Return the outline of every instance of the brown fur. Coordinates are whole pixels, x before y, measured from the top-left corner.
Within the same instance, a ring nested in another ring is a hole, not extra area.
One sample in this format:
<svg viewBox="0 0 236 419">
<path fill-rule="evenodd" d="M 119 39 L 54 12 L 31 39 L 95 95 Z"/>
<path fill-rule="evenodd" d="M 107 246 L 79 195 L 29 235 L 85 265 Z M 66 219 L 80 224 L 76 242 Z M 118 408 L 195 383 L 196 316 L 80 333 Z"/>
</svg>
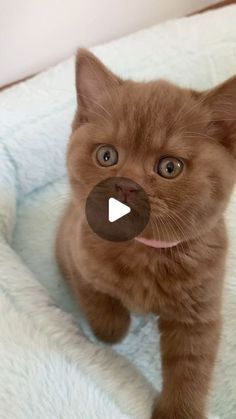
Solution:
<svg viewBox="0 0 236 419">
<path fill-rule="evenodd" d="M 236 132 L 236 76 L 211 91 L 201 93 L 177 87 L 165 81 L 142 83 L 121 80 L 110 72 L 89 52 L 82 50 L 78 54 L 76 68 L 76 81 L 79 106 L 75 117 L 67 155 L 68 170 L 72 191 L 71 201 L 61 224 L 57 242 L 57 255 L 59 264 L 95 335 L 106 342 L 118 342 L 127 332 L 130 321 L 130 312 L 153 313 L 159 315 L 163 376 L 163 390 L 153 412 L 152 419 L 202 419 L 206 417 L 206 402 L 221 330 L 221 301 L 227 241 L 223 215 L 235 182 Z M 150 199 L 151 209 L 151 219 L 141 236 L 161 240 L 181 240 L 181 244 L 169 249 L 155 249 L 132 240 L 120 243 L 103 240 L 93 233 L 87 223 L 84 210 L 86 198 L 91 190 L 99 181 L 114 176 L 131 178 L 142 186 Z M 183 172 L 175 179 L 165 179 L 155 173 L 153 169 L 156 161 L 162 156 L 180 157 L 185 163 Z M 101 167 L 96 163 L 94 152 L 98 144 L 112 144 L 120 151 L 118 164 L 111 167 Z"/>
</svg>

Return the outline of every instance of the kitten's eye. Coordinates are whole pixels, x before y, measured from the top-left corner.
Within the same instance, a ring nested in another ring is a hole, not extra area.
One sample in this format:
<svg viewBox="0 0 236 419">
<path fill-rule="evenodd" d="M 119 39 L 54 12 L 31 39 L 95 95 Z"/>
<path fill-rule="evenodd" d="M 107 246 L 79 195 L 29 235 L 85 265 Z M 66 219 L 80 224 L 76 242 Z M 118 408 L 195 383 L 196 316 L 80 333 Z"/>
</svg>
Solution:
<svg viewBox="0 0 236 419">
<path fill-rule="evenodd" d="M 182 172 L 183 168 L 183 162 L 180 160 L 176 158 L 170 157 L 167 157 L 160 159 L 156 166 L 156 172 L 161 176 L 165 178 L 172 179 L 176 177 Z"/>
<path fill-rule="evenodd" d="M 118 153 L 116 149 L 112 146 L 108 145 L 103 145 L 98 148 L 96 155 L 97 160 L 100 165 L 106 167 L 115 165 L 118 161 Z"/>
</svg>

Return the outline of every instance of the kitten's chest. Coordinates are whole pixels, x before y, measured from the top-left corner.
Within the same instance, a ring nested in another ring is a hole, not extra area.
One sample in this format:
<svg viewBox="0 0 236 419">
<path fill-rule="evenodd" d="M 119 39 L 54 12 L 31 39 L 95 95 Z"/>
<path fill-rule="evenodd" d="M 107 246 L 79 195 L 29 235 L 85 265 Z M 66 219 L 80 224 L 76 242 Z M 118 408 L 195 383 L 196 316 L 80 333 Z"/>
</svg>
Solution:
<svg viewBox="0 0 236 419">
<path fill-rule="evenodd" d="M 104 259 L 102 265 L 95 262 L 94 266 L 96 266 L 91 275 L 89 275 L 92 285 L 102 292 L 107 293 L 112 296 L 121 300 L 124 305 L 131 311 L 142 313 L 148 313 L 153 312 L 158 314 L 163 304 L 167 304 L 173 300 L 173 295 L 174 291 L 173 282 L 176 274 L 175 263 L 170 260 L 166 260 L 166 264 L 162 259 L 149 260 L 144 257 L 137 257 L 132 259 L 126 253 L 124 257 L 110 258 Z M 100 274 L 97 276 L 98 268 L 100 268 Z"/>
</svg>

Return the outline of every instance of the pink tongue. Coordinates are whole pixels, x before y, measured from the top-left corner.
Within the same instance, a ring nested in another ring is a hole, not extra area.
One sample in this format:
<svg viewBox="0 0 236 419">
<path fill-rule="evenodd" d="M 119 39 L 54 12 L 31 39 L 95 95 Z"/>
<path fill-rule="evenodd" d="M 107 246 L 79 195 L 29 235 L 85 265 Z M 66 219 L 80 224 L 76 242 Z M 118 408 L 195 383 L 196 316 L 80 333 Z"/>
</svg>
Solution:
<svg viewBox="0 0 236 419">
<path fill-rule="evenodd" d="M 168 248 L 173 247 L 180 243 L 180 241 L 169 241 L 171 242 L 165 241 L 151 240 L 140 237 L 137 237 L 134 239 L 141 243 L 146 245 L 149 246 L 156 248 Z"/>
</svg>

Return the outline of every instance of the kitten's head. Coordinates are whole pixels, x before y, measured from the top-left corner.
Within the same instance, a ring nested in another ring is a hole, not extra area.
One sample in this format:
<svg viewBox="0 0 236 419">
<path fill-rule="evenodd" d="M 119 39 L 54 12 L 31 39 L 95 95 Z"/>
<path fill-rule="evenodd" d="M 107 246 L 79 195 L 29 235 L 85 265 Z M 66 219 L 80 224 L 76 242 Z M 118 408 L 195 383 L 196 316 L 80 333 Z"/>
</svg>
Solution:
<svg viewBox="0 0 236 419">
<path fill-rule="evenodd" d="M 143 235 L 147 237 L 162 240 L 184 240 L 198 236 L 211 227 L 222 214 L 228 202 L 235 181 L 236 163 L 236 76 L 214 89 L 203 93 L 177 87 L 165 81 L 158 81 L 143 83 L 122 80 L 109 71 L 101 62 L 90 53 L 84 50 L 80 50 L 77 57 L 76 68 L 76 81 L 78 108 L 73 124 L 73 130 L 68 151 L 68 168 L 74 199 L 83 204 L 92 188 L 100 181 L 110 177 L 123 177 L 131 179 L 141 185 L 149 197 L 151 208 L 150 221 Z"/>
</svg>

